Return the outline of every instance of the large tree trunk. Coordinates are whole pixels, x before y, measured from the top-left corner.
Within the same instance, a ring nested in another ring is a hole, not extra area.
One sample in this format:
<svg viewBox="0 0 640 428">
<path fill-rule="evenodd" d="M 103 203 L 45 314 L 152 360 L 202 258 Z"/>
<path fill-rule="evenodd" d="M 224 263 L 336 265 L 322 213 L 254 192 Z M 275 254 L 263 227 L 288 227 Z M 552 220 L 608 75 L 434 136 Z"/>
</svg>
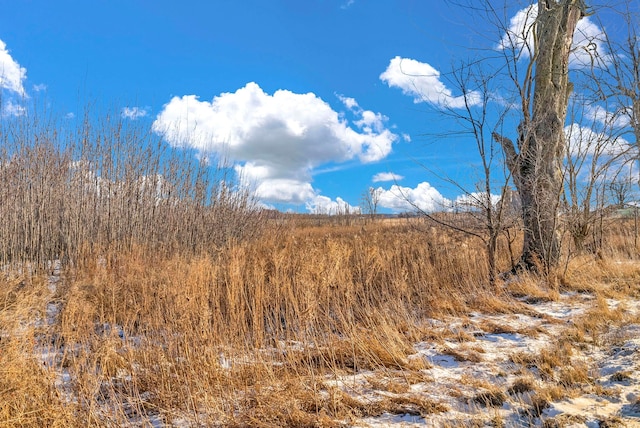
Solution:
<svg viewBox="0 0 640 428">
<path fill-rule="evenodd" d="M 560 255 L 560 242 L 557 229 L 558 209 L 563 182 L 562 163 L 565 148 L 564 131 L 568 101 L 573 86 L 568 79 L 569 57 L 573 36 L 577 23 L 585 14 L 584 0 L 539 0 L 538 13 L 535 25 L 535 53 L 533 58 L 535 75 L 527 77 L 533 80 L 533 103 L 523 99 L 523 119 L 518 128 L 517 148 L 509 138 L 494 134 L 494 138 L 501 144 L 505 152 L 508 166 L 521 199 L 524 230 L 524 246 L 519 267 L 530 270 L 540 267 L 547 271 L 558 264 Z"/>
</svg>

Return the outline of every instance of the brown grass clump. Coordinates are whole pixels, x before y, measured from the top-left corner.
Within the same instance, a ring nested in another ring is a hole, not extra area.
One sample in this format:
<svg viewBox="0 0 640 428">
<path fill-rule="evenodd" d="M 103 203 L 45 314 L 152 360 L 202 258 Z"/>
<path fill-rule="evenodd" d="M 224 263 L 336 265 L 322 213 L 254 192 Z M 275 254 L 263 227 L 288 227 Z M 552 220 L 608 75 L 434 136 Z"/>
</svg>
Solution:
<svg viewBox="0 0 640 428">
<path fill-rule="evenodd" d="M 508 395 L 517 395 L 526 393 L 535 390 L 535 385 L 532 379 L 528 378 L 518 378 L 507 390 Z"/>
<path fill-rule="evenodd" d="M 518 280 L 507 282 L 506 289 L 510 295 L 519 300 L 526 303 L 531 304 L 550 301 L 556 301 L 558 297 L 557 289 L 552 286 L 552 281 L 542 281 L 534 276 L 525 274 L 521 274 Z"/>
<path fill-rule="evenodd" d="M 564 414 L 551 418 L 547 418 L 542 421 L 542 428 L 562 428 L 572 426 L 579 424 L 583 424 L 588 420 L 584 416 L 578 415 L 574 415 Z"/>
<path fill-rule="evenodd" d="M 495 388 L 479 393 L 472 398 L 472 401 L 484 407 L 502 407 L 508 396 L 501 390 Z"/>
<path fill-rule="evenodd" d="M 640 265 L 637 261 L 637 254 L 634 254 L 635 259 L 629 258 L 607 257 L 594 262 L 591 258 L 583 256 L 577 258 L 569 264 L 563 285 L 563 289 L 573 291 L 603 294 L 607 297 L 615 297 L 619 292 L 626 296 L 638 297 L 640 290 Z M 616 241 L 618 237 L 612 233 L 612 241 Z"/>
<path fill-rule="evenodd" d="M 367 376 L 366 379 L 373 389 L 379 391 L 383 391 L 390 392 L 396 394 L 400 394 L 407 393 L 410 389 L 410 384 L 405 381 L 400 381 L 399 379 L 387 378 L 378 378 L 374 376 Z"/>
<path fill-rule="evenodd" d="M 585 364 L 581 363 L 573 362 L 573 364 L 569 366 L 564 366 L 559 368 L 557 374 L 557 382 L 566 388 L 575 388 L 587 385 L 594 382 L 589 372 L 589 368 Z"/>
<path fill-rule="evenodd" d="M 531 399 L 531 404 L 527 412 L 533 417 L 536 418 L 541 416 L 544 410 L 550 406 L 552 402 L 571 396 L 564 387 L 556 385 L 548 385 L 542 388 L 538 388 Z"/>
<path fill-rule="evenodd" d="M 597 344 L 601 343 L 605 338 L 605 334 L 609 332 L 614 326 L 622 324 L 625 320 L 625 315 L 623 311 L 619 310 L 612 310 L 609 306 L 605 298 L 599 293 L 596 298 L 596 305 L 594 305 L 573 322 L 578 336 L 584 337 L 585 341 Z"/>
<path fill-rule="evenodd" d="M 573 346 L 567 342 L 558 342 L 552 346 L 542 349 L 536 354 L 529 354 L 521 353 L 512 355 L 511 359 L 514 363 L 523 365 L 529 368 L 535 368 L 543 378 L 549 379 L 553 378 L 556 369 L 566 367 L 571 365 L 571 357 L 574 353 Z"/>
<path fill-rule="evenodd" d="M 610 380 L 614 382 L 626 382 L 632 379 L 632 372 L 628 371 L 618 371 L 610 376 Z"/>
<path fill-rule="evenodd" d="M 456 349 L 446 346 L 441 349 L 443 354 L 451 356 L 457 360 L 462 362 L 464 361 L 476 363 L 482 362 L 483 360 L 481 353 L 471 347 L 461 346 L 454 348 Z"/>
<path fill-rule="evenodd" d="M 620 417 L 616 416 L 612 416 L 600 421 L 599 422 L 599 428 L 622 428 L 626 426 L 625 423 Z"/>
<path fill-rule="evenodd" d="M 345 396 L 335 392 L 327 397 L 319 399 L 312 389 L 310 390 L 299 384 L 288 382 L 265 390 L 257 389 L 242 400 L 239 415 L 226 418 L 225 426 L 232 426 L 243 427 L 247 426 L 264 427 L 280 427 L 284 426 L 299 427 L 337 427 L 348 426 L 343 422 L 336 421 L 335 417 L 344 418 L 353 417 L 355 409 L 360 407 L 361 403 L 355 403 Z"/>
<path fill-rule="evenodd" d="M 549 407 L 551 403 L 547 397 L 541 395 L 537 395 L 532 398 L 531 406 L 529 412 L 534 418 L 540 417 L 545 409 Z"/>
<path fill-rule="evenodd" d="M 515 328 L 507 324 L 503 323 L 499 323 L 486 319 L 481 321 L 478 325 L 479 328 L 484 331 L 491 334 L 513 334 L 518 333 L 518 329 Z"/>
<path fill-rule="evenodd" d="M 394 414 L 407 414 L 417 416 L 426 416 L 446 412 L 450 410 L 447 405 L 413 394 L 415 395 L 405 395 L 397 396 L 383 400 L 381 407 L 386 412 Z"/>
<path fill-rule="evenodd" d="M 16 339 L 3 338 L 0 348 L 0 426 L 16 426 L 31 427 L 54 426 L 72 426 L 82 421 L 82 414 L 75 412 L 76 406 L 72 403 L 68 403 L 63 394 L 55 386 L 56 374 L 46 368 L 33 352 L 33 337 L 27 334 L 24 338 Z"/>
</svg>

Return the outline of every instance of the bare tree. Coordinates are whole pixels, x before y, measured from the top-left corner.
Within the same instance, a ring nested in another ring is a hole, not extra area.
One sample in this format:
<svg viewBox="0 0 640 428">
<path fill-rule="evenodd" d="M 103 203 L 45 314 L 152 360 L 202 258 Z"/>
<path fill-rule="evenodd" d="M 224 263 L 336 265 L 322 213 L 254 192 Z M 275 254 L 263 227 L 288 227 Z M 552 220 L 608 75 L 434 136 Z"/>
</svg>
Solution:
<svg viewBox="0 0 640 428">
<path fill-rule="evenodd" d="M 530 37 L 526 34 L 520 35 L 527 49 L 533 54 L 521 80 L 517 74 L 512 75 L 520 93 L 522 119 L 517 128 L 517 139 L 515 143 L 501 133 L 493 132 L 493 138 L 502 146 L 508 167 L 520 196 L 524 229 L 524 242 L 519 268 L 530 270 L 542 267 L 546 272 L 558 265 L 560 258 L 560 239 L 558 235 L 558 213 L 563 185 L 562 163 L 565 149 L 564 128 L 569 98 L 574 86 L 569 82 L 569 61 L 574 33 L 579 20 L 588 14 L 583 0 L 538 1 L 536 18 L 531 28 L 524 29 L 532 34 L 533 46 L 529 44 Z"/>
<path fill-rule="evenodd" d="M 624 130 L 620 128 L 619 121 L 612 115 L 594 115 L 591 97 L 573 96 L 570 105 L 571 125 L 564 128 L 567 142 L 564 166 L 563 222 L 572 239 L 576 252 L 581 253 L 584 248 L 585 240 L 594 232 L 593 228 L 598 218 L 603 215 L 606 202 L 605 194 L 607 183 L 618 180 L 618 178 L 629 174 L 629 157 L 632 153 L 632 147 L 622 137 Z M 590 94 L 590 82 L 587 78 L 584 94 Z M 600 249 L 596 246 L 589 245 L 594 252 Z"/>
<path fill-rule="evenodd" d="M 632 135 L 635 140 L 636 146 L 640 145 L 640 35 L 638 31 L 638 22 L 640 22 L 640 5 L 634 0 L 625 0 L 621 7 L 614 10 L 624 24 L 623 35 L 618 38 L 607 35 L 604 40 L 607 48 L 610 53 L 606 59 L 606 67 L 600 67 L 605 71 L 594 76 L 599 90 L 598 94 L 602 100 L 613 99 L 614 103 L 608 103 L 616 108 L 608 114 L 616 118 L 623 117 L 623 122 L 628 124 Z"/>
<path fill-rule="evenodd" d="M 627 177 L 625 178 L 618 178 L 610 182 L 607 187 L 611 198 L 613 203 L 616 208 L 624 208 L 628 203 L 630 195 L 632 190 L 633 184 L 631 180 Z"/>
<path fill-rule="evenodd" d="M 600 27 L 612 29 L 610 33 L 591 34 L 587 49 L 590 65 L 581 70 L 582 77 L 578 82 L 580 95 L 572 97 L 572 125 L 568 128 L 565 167 L 564 221 L 577 253 L 587 248 L 597 254 L 602 244 L 602 228 L 607 211 L 606 204 L 611 202 L 607 196 L 613 196 L 613 203 L 622 208 L 633 185 L 633 171 L 638 159 L 637 145 L 640 133 L 640 48 L 636 26 L 640 17 L 638 5 L 630 1 L 598 7 L 599 15 L 615 20 L 616 26 L 606 26 L 601 23 Z M 585 245 L 585 241 L 591 235 L 593 239 L 589 245 Z"/>
<path fill-rule="evenodd" d="M 474 192 L 460 186 L 456 186 L 465 194 L 454 203 L 454 209 L 462 209 L 474 221 L 466 223 L 461 229 L 466 232 L 478 237 L 483 241 L 486 250 L 490 282 L 494 282 L 498 275 L 497 256 L 498 241 L 502 232 L 513 224 L 513 217 L 509 216 L 511 206 L 507 201 L 509 175 L 502 170 L 496 170 L 496 164 L 500 162 L 497 149 L 490 135 L 490 119 L 494 114 L 501 118 L 504 113 L 504 108 L 491 103 L 490 100 L 495 91 L 491 86 L 495 76 L 484 72 L 477 63 L 461 64 L 451 75 L 451 82 L 462 92 L 463 108 L 446 108 L 446 114 L 455 118 L 463 133 L 472 138 L 480 160 L 480 177 Z M 498 108 L 498 112 L 493 112 L 491 106 Z"/>
<path fill-rule="evenodd" d="M 378 213 L 378 208 L 383 190 L 380 188 L 369 187 L 367 191 L 363 192 L 362 199 L 362 211 L 370 216 L 372 221 Z"/>
<path fill-rule="evenodd" d="M 498 277 L 498 245 L 501 234 L 515 224 L 515 220 L 509 183 L 509 173 L 505 170 L 500 148 L 490 135 L 494 125 L 510 107 L 492 101 L 499 84 L 496 74 L 483 68 L 483 64 L 475 61 L 462 62 L 446 76 L 448 83 L 462 93 L 459 104 L 451 105 L 444 103 L 433 106 L 438 114 L 443 114 L 454 121 L 455 128 L 438 135 L 438 140 L 444 136 L 459 138 L 463 136 L 465 143 L 472 143 L 480 161 L 478 167 L 474 169 L 478 176 L 473 188 L 467 187 L 452 177 L 440 177 L 455 187 L 462 195 L 438 212 L 434 213 L 428 212 L 410 201 L 408 197 L 401 195 L 425 218 L 438 225 L 478 239 L 484 244 L 487 260 L 489 281 L 493 284 Z"/>
</svg>

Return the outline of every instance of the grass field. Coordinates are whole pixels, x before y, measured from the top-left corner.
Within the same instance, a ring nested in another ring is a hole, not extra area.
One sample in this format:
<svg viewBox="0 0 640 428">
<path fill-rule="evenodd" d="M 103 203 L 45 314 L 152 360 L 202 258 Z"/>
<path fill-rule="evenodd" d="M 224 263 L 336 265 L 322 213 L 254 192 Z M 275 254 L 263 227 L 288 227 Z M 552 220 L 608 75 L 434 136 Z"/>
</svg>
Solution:
<svg viewBox="0 0 640 428">
<path fill-rule="evenodd" d="M 431 228 L 420 219 L 344 224 L 333 219 L 310 221 L 304 217 L 267 221 L 259 234 L 217 250 L 193 254 L 161 253 L 139 244 L 128 250 L 88 252 L 72 267 L 53 263 L 45 273 L 32 274 L 6 269 L 0 289 L 0 426 L 378 426 L 410 424 L 412 420 L 437 426 L 509 426 L 516 421 L 540 422 L 553 403 L 585 395 L 617 396 L 614 385 L 604 384 L 613 377 L 631 388 L 638 386 L 639 350 L 627 366 L 601 380 L 595 353 L 630 345 L 640 330 L 640 264 L 628 250 L 634 231 L 619 218 L 607 239 L 606 255 L 573 257 L 566 271 L 549 281 L 525 277 L 489 286 L 482 248 L 473 240 Z M 626 390 L 626 399 L 601 420 L 621 426 L 637 420 L 619 411 L 625 403 L 631 415 L 640 397 Z M 512 348 L 500 348 L 498 341 L 482 340 L 488 335 L 512 335 Z M 504 250 L 503 267 L 510 267 Z"/>
<path fill-rule="evenodd" d="M 480 239 L 442 228 L 424 218 L 381 218 L 286 215 L 260 209 L 249 193 L 234 185 L 223 162 L 216 169 L 130 125 L 109 121 L 97 125 L 88 119 L 67 135 L 48 121 L 19 117 L 13 123 L 2 122 L 0 165 L 0 427 L 133 426 L 328 427 L 339 426 L 634 426 L 640 414 L 640 263 L 635 219 L 612 215 L 596 216 L 583 252 L 571 251 L 571 240 L 564 235 L 565 252 L 560 269 L 542 277 L 522 275 L 490 283 L 485 248 Z M 511 269 L 522 233 L 515 227 L 498 240 L 497 265 L 502 272 Z M 468 214 L 441 213 L 451 221 L 469 222 Z"/>
</svg>

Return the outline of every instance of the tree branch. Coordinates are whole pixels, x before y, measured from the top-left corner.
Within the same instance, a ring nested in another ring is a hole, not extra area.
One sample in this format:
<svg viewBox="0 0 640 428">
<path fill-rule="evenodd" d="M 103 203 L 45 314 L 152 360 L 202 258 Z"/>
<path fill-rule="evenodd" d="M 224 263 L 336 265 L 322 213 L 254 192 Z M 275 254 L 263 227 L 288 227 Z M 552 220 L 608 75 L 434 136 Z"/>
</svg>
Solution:
<svg viewBox="0 0 640 428">
<path fill-rule="evenodd" d="M 518 155 L 512 140 L 497 133 L 498 132 L 493 132 L 492 135 L 493 139 L 500 144 L 504 151 L 508 169 L 514 177 L 517 173 L 517 169 Z"/>
</svg>

